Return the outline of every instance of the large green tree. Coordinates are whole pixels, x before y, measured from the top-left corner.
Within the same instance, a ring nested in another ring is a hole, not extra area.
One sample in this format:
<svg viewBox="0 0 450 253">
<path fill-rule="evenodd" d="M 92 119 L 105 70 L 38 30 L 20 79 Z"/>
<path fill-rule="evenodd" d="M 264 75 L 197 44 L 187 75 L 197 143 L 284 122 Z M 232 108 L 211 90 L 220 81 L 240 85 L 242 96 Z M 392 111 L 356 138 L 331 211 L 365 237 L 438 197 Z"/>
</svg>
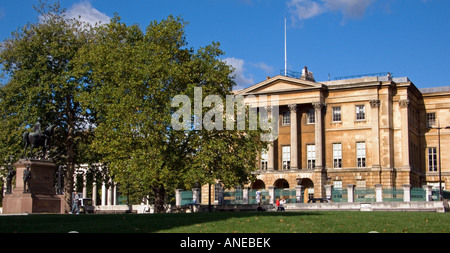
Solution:
<svg viewBox="0 0 450 253">
<path fill-rule="evenodd" d="M 170 16 L 165 20 L 151 22 L 144 32 L 138 25 L 126 26 L 117 15 L 109 24 L 96 28 L 96 39 L 84 48 L 78 63 L 84 66 L 84 72 L 88 79 L 93 92 L 84 98 L 97 113 L 97 124 L 93 146 L 104 157 L 103 162 L 107 163 L 116 181 L 122 185 L 122 190 L 135 191 L 137 186 L 144 195 L 155 195 L 156 212 L 162 212 L 167 190 L 209 183 L 220 180 L 231 186 L 247 182 L 256 168 L 256 157 L 265 144 L 260 140 L 258 131 L 195 130 L 191 128 L 176 131 L 172 126 L 172 114 L 180 108 L 171 106 L 172 99 L 178 95 L 184 95 L 194 102 L 195 88 L 202 88 L 201 100 L 212 93 L 225 101 L 226 95 L 232 95 L 232 89 L 235 84 L 231 75 L 233 69 L 218 58 L 223 54 L 216 42 L 196 50 L 188 48 L 184 30 L 187 23 L 179 17 Z M 190 102 L 189 107 L 194 110 L 194 104 Z"/>
<path fill-rule="evenodd" d="M 221 101 L 226 101 L 226 96 L 232 95 L 232 89 L 235 84 L 231 76 L 233 69 L 219 58 L 223 55 L 218 43 L 212 43 L 196 50 L 188 47 L 185 32 L 186 23 L 182 18 L 170 16 L 165 20 L 151 22 L 144 31 L 139 25 L 125 25 L 117 14 L 109 24 L 93 27 L 74 19 L 68 19 L 57 4 L 39 8 L 40 19 L 19 29 L 8 39 L 1 44 L 0 61 L 3 72 L 3 82 L 0 88 L 0 156 L 5 157 L 11 155 L 20 156 L 22 152 L 21 139 L 22 133 L 33 125 L 38 117 L 43 118 L 44 122 L 58 125 L 57 133 L 52 142 L 54 146 L 52 157 L 60 164 L 66 164 L 68 173 L 65 182 L 65 193 L 72 193 L 74 168 L 76 164 L 100 162 L 106 166 L 123 193 L 134 197 L 155 196 L 156 212 L 163 212 L 166 193 L 180 187 L 191 187 L 220 181 L 227 187 L 247 183 L 256 169 L 256 157 L 266 145 L 260 138 L 261 131 L 239 130 L 229 131 L 225 130 L 190 127 L 181 130 L 172 128 L 172 116 L 180 109 L 171 105 L 177 95 L 185 95 L 191 103 L 187 106 L 196 111 L 195 98 L 203 102 L 208 95 L 213 95 Z M 209 109 L 221 107 L 216 100 L 204 108 L 200 115 L 188 115 L 193 122 L 207 115 Z M 219 113 L 212 117 L 215 121 L 225 116 Z M 200 98 L 194 92 L 201 87 Z M 71 194 L 66 194 L 68 208 Z"/>
<path fill-rule="evenodd" d="M 52 138 L 51 144 L 53 148 L 51 156 L 57 163 L 67 165 L 67 174 L 65 182 L 65 193 L 72 193 L 74 165 L 87 162 L 90 158 L 94 159 L 88 145 L 92 132 L 91 111 L 85 109 L 80 102 L 79 97 L 85 93 L 89 93 L 89 85 L 84 81 L 85 77 L 78 75 L 73 63 L 80 49 L 93 38 L 92 27 L 75 19 L 68 19 L 57 3 L 53 5 L 49 5 L 44 2 L 39 6 L 35 8 L 40 16 L 36 23 L 30 23 L 18 29 L 7 39 L 1 44 L 0 57 L 3 81 L 0 87 L 0 157 L 7 157 L 13 154 L 16 158 L 22 156 L 22 134 L 34 125 L 38 117 L 42 118 L 45 125 L 50 124 L 57 125 L 56 133 Z M 70 194 L 66 194 L 66 210 L 70 205 Z"/>
</svg>

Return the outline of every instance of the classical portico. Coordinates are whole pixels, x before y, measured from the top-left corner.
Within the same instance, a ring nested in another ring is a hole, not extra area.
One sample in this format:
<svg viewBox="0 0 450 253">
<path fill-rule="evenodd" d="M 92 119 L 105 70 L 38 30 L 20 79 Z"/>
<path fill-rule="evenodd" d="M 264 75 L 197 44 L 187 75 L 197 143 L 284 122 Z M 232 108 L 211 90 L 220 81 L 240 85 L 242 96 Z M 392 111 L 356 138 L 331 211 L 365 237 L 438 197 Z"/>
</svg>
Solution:
<svg viewBox="0 0 450 253">
<path fill-rule="evenodd" d="M 267 153 L 267 170 L 261 172 L 266 176 L 271 175 L 277 177 L 280 172 L 292 174 L 292 179 L 289 185 L 293 187 L 304 178 L 314 181 L 323 178 L 324 161 L 323 152 L 324 146 L 323 142 L 324 138 L 323 122 L 325 103 L 324 103 L 326 88 L 321 84 L 309 80 L 305 80 L 283 76 L 276 76 L 261 83 L 239 92 L 238 95 L 243 95 L 249 105 L 255 107 L 260 107 L 259 98 L 263 98 L 269 100 L 273 96 L 278 96 L 279 115 L 274 115 L 270 106 L 266 107 L 270 118 L 279 116 L 280 128 L 279 138 L 270 144 Z M 314 166 L 310 167 L 304 162 L 308 154 L 308 150 L 303 150 L 305 143 L 315 148 L 315 152 L 310 154 L 314 159 Z M 312 129 L 315 137 L 311 140 L 303 135 L 305 131 L 310 131 Z M 314 186 L 316 194 L 321 194 L 324 182 Z M 305 123 L 310 112 L 314 113 L 313 118 L 309 123 Z M 307 125 L 302 129 L 305 124 Z"/>
<path fill-rule="evenodd" d="M 107 170 L 101 166 L 96 166 L 98 171 L 91 170 L 87 164 L 77 166 L 75 171 L 73 179 L 74 183 L 74 190 L 78 186 L 82 186 L 82 198 L 89 198 L 88 193 L 88 188 L 92 188 L 92 193 L 97 193 L 98 191 L 97 181 L 101 181 L 101 199 L 99 202 L 97 199 L 97 194 L 92 194 L 91 198 L 94 206 L 98 205 L 105 206 L 113 206 L 117 205 L 118 198 L 117 185 L 108 174 Z M 88 175 L 93 178 L 88 181 Z M 91 184 L 89 187 L 89 181 Z M 96 175 L 99 177 L 97 179 Z"/>
</svg>

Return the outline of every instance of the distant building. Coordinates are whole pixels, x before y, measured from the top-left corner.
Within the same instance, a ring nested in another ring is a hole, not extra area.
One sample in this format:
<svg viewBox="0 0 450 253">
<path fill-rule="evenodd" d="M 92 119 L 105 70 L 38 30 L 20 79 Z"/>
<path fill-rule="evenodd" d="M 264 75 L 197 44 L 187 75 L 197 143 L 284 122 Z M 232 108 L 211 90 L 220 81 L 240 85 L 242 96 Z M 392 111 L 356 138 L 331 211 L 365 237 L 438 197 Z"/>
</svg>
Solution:
<svg viewBox="0 0 450 253">
<path fill-rule="evenodd" d="M 419 89 L 406 77 L 392 78 L 390 74 L 380 76 L 348 78 L 323 82 L 316 82 L 312 73 L 305 68 L 301 76 L 292 77 L 280 75 L 268 79 L 235 93 L 245 96 L 279 95 L 279 136 L 270 148 L 262 153 L 258 162 L 260 169 L 257 173 L 257 180 L 246 187 L 253 189 L 265 189 L 269 187 L 294 189 L 299 185 L 303 185 L 305 202 L 310 197 L 325 198 L 325 185 L 330 185 L 336 188 L 346 188 L 349 183 L 358 188 L 375 188 L 376 183 L 388 188 L 401 188 L 404 184 L 419 188 L 426 184 L 439 187 L 439 163 L 438 126 L 442 127 L 440 134 L 442 177 L 442 187 L 450 186 L 450 129 L 445 129 L 450 123 L 450 87 Z M 207 203 L 207 188 L 202 190 L 202 203 Z M 217 184 L 212 191 L 213 198 L 221 189 Z"/>
</svg>

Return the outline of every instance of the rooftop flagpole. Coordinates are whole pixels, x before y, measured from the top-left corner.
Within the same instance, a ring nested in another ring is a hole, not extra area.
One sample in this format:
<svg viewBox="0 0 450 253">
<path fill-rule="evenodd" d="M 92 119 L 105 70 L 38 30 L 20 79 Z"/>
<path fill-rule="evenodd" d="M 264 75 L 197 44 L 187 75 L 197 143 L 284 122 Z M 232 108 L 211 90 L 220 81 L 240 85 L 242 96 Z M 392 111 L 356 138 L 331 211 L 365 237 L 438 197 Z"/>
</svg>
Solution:
<svg viewBox="0 0 450 253">
<path fill-rule="evenodd" d="M 285 76 L 287 76 L 287 36 L 286 21 L 286 17 L 285 19 Z"/>
</svg>

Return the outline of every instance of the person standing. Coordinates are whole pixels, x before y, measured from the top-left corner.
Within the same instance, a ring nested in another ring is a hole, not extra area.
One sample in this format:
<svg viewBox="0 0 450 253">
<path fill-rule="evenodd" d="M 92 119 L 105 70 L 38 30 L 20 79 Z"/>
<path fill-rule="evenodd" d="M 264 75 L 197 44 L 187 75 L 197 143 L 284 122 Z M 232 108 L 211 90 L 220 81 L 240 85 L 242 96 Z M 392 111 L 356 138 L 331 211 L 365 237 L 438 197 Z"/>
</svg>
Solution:
<svg viewBox="0 0 450 253">
<path fill-rule="evenodd" d="M 259 206 L 261 202 L 261 192 L 262 191 L 258 190 L 256 192 L 256 201 Z"/>
<path fill-rule="evenodd" d="M 285 211 L 285 210 L 284 206 L 286 202 L 285 198 L 282 198 L 280 202 L 280 206 L 279 207 L 280 211 Z"/>
<path fill-rule="evenodd" d="M 71 212 L 68 213 L 72 214 L 76 209 L 76 213 L 78 216 L 79 212 L 79 206 L 78 204 L 79 200 L 79 196 L 77 192 L 77 191 L 74 192 L 73 203 Z"/>
</svg>

